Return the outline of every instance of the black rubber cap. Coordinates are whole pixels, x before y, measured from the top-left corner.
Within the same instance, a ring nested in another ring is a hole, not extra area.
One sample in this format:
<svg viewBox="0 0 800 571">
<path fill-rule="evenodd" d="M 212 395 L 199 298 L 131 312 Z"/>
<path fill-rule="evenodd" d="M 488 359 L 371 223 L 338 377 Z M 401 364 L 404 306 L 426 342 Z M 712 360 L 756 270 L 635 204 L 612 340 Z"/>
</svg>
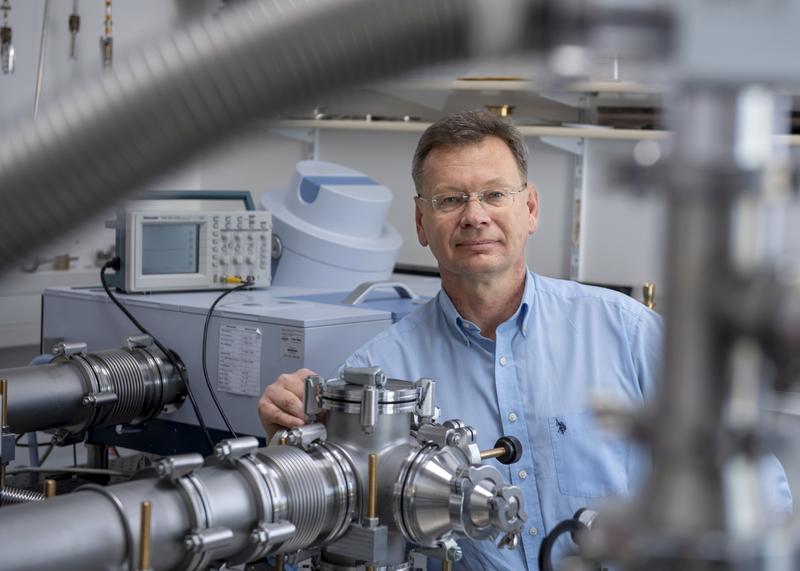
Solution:
<svg viewBox="0 0 800 571">
<path fill-rule="evenodd" d="M 521 442 L 516 438 L 512 436 L 503 436 L 497 440 L 494 446 L 496 449 L 501 447 L 505 449 L 505 453 L 497 458 L 500 463 L 508 465 L 518 462 L 522 458 L 523 448 Z"/>
</svg>

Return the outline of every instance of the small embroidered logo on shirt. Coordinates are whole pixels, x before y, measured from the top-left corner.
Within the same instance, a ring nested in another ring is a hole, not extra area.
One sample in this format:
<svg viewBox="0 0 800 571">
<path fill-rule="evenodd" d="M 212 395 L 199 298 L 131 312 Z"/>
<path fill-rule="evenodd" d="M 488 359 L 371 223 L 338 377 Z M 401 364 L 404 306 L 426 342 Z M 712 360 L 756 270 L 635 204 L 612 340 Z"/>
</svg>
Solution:
<svg viewBox="0 0 800 571">
<path fill-rule="evenodd" d="M 558 419 L 556 419 L 557 428 L 559 433 L 563 435 L 566 432 L 567 428 L 566 424 L 562 421 Z"/>
</svg>

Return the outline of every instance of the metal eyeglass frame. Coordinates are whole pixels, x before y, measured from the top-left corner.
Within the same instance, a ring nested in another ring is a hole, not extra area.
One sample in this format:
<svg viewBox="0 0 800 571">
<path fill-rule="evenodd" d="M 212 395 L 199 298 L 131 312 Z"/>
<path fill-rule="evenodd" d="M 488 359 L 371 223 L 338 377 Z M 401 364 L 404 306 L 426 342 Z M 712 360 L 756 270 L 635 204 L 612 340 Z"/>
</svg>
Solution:
<svg viewBox="0 0 800 571">
<path fill-rule="evenodd" d="M 463 210 L 471 200 L 473 196 L 477 199 L 480 204 L 486 206 L 485 197 L 488 192 L 496 192 L 501 189 L 486 189 L 475 192 L 451 192 L 439 193 L 429 198 L 423 197 L 418 194 L 414 198 L 431 204 L 432 210 L 437 213 L 450 214 Z M 462 198 L 462 202 L 454 210 L 442 210 L 436 198 L 445 195 L 460 194 Z M 518 190 L 512 190 L 502 189 L 508 192 L 508 196 L 513 200 L 514 195 L 521 193 L 527 188 L 527 182 Z M 503 206 L 493 205 L 489 203 L 489 206 L 496 208 L 502 208 Z"/>
</svg>

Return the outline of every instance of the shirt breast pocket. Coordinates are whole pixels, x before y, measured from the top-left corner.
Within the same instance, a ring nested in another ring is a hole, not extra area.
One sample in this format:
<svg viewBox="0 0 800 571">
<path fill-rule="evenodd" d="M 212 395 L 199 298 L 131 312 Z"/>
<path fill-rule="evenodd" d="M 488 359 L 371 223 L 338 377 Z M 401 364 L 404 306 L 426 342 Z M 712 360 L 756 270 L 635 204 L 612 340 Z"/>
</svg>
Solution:
<svg viewBox="0 0 800 571">
<path fill-rule="evenodd" d="M 552 417 L 548 419 L 559 489 L 562 494 L 587 498 L 596 498 L 626 494 L 629 489 L 628 464 L 631 451 L 631 444 L 612 435 L 600 428 L 594 420 L 592 413 L 586 412 Z"/>
</svg>

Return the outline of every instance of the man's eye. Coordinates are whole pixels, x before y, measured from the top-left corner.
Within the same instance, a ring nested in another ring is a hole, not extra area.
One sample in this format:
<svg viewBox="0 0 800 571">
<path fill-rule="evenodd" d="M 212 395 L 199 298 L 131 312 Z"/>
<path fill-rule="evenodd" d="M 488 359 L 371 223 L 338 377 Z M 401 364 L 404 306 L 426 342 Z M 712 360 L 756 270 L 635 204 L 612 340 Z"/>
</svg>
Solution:
<svg viewBox="0 0 800 571">
<path fill-rule="evenodd" d="M 506 192 L 501 190 L 495 190 L 493 191 L 489 191 L 484 194 L 484 200 L 487 200 L 491 202 L 496 202 L 501 201 L 506 197 Z"/>
<path fill-rule="evenodd" d="M 445 206 L 451 206 L 456 205 L 461 202 L 461 195 L 448 195 L 439 197 L 438 201 L 440 205 Z"/>
</svg>

